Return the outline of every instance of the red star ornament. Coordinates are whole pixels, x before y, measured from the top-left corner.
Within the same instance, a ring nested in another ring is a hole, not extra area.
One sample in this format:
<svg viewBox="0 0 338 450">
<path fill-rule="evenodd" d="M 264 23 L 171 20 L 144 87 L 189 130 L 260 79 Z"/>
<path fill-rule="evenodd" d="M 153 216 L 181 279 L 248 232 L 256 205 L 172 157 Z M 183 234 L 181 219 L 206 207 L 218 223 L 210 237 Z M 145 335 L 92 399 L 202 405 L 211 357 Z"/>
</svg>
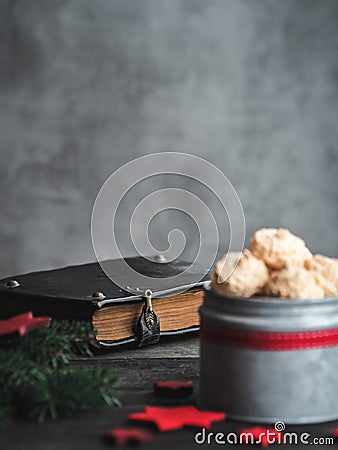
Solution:
<svg viewBox="0 0 338 450">
<path fill-rule="evenodd" d="M 34 318 L 32 312 L 28 312 L 20 315 L 18 315 L 9 319 L 0 321 L 0 335 L 4 335 L 11 334 L 17 332 L 22 336 L 27 332 L 32 330 L 38 328 L 45 326 L 49 324 L 51 319 L 49 318 Z"/>
<path fill-rule="evenodd" d="M 191 388 L 192 386 L 192 382 L 190 381 L 183 382 L 177 381 L 157 381 L 155 382 L 154 383 L 154 387 L 160 389 L 169 388 L 167 389 L 176 390 L 183 388 Z"/>
<path fill-rule="evenodd" d="M 335 440 L 338 440 L 338 427 L 336 428 L 331 432 L 331 436 L 335 438 Z"/>
<path fill-rule="evenodd" d="M 129 414 L 128 418 L 132 420 L 145 421 L 154 423 L 160 431 L 166 431 L 179 429 L 185 426 L 201 427 L 204 428 L 209 429 L 212 422 L 224 420 L 226 416 L 226 414 L 222 412 L 201 411 L 193 406 L 186 406 L 170 408 L 145 406 L 145 412 Z"/>
<path fill-rule="evenodd" d="M 178 381 L 155 381 L 154 386 L 155 396 L 174 398 L 181 398 L 190 396 L 193 392 L 193 385 L 191 381 L 182 382 Z"/>
<path fill-rule="evenodd" d="M 104 436 L 106 441 L 113 444 L 117 446 L 127 446 L 128 444 L 132 445 L 146 443 L 150 441 L 153 435 L 150 432 L 136 428 L 125 429 L 121 429 L 115 428 L 117 429 L 112 429 L 107 431 Z"/>
<path fill-rule="evenodd" d="M 247 444 L 259 444 L 264 447 L 275 444 L 282 444 L 283 440 L 282 439 L 283 433 L 273 428 L 253 427 L 254 428 L 244 429 L 240 430 L 238 433 L 241 439 L 240 443 Z"/>
</svg>

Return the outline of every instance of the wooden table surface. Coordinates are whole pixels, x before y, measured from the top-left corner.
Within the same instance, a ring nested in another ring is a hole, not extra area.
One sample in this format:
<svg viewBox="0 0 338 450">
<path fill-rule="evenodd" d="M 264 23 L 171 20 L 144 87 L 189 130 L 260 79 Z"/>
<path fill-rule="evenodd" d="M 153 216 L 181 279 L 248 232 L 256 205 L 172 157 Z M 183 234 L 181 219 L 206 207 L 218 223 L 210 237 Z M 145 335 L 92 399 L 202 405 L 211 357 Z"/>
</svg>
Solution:
<svg viewBox="0 0 338 450">
<path fill-rule="evenodd" d="M 198 392 L 199 376 L 199 341 L 196 335 L 164 340 L 156 345 L 134 350 L 121 350 L 95 356 L 91 358 L 83 358 L 76 360 L 74 364 L 89 364 L 97 361 L 106 365 L 119 377 L 120 383 L 118 394 L 123 406 L 118 408 L 103 407 L 98 410 L 75 415 L 71 418 L 53 421 L 49 420 L 42 424 L 38 424 L 25 421 L 13 423 L 0 433 L 0 450 L 86 450 L 105 449 L 109 448 L 102 438 L 104 432 L 111 428 L 132 426 L 126 416 L 131 412 L 138 412 L 143 410 L 145 405 L 174 406 L 194 403 Z M 185 428 L 181 430 L 161 433 L 150 425 L 139 424 L 135 426 L 150 430 L 154 436 L 150 443 L 139 448 L 162 449 L 191 449 L 204 448 L 213 449 L 225 447 L 229 448 L 229 444 L 225 445 L 216 444 L 213 440 L 211 444 L 197 444 L 194 438 L 199 429 Z M 167 381 L 174 380 L 186 381 L 191 380 L 194 386 L 194 395 L 190 398 L 178 401 L 171 399 L 164 400 L 154 397 L 153 382 L 159 380 Z M 253 426 L 253 424 L 241 423 L 228 420 L 213 424 L 211 431 L 215 433 L 220 432 L 226 433 Z M 302 427 L 300 432 L 307 432 L 314 436 L 328 436 L 330 432 L 338 423 L 329 423 Z M 332 445 L 320 445 L 320 449 L 333 448 Z M 237 445 L 236 448 L 247 448 L 249 445 Z M 299 430 L 299 427 L 290 427 L 289 431 Z M 297 448 L 308 448 L 308 445 L 298 445 Z"/>
</svg>

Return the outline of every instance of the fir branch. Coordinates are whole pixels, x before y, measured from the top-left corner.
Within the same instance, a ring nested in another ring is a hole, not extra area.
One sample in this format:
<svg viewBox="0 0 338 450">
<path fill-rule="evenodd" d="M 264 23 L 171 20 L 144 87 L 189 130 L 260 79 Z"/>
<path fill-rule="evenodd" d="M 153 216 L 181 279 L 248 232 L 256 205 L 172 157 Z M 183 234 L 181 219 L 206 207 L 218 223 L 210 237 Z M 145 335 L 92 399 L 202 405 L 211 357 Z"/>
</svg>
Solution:
<svg viewBox="0 0 338 450">
<path fill-rule="evenodd" d="M 16 393 L 16 405 L 20 407 L 20 413 L 25 417 L 42 421 L 47 417 L 56 418 L 60 416 L 69 416 L 75 411 L 95 408 L 102 404 L 103 401 L 110 406 L 119 404 L 113 392 L 116 387 L 116 377 L 108 370 L 99 366 L 88 367 L 82 366 L 68 367 L 57 371 L 51 372 L 43 382 L 28 383 L 20 388 Z"/>
<path fill-rule="evenodd" d="M 49 326 L 34 330 L 22 337 L 18 336 L 13 336 L 6 342 L 12 350 L 16 349 L 24 354 L 28 358 L 35 361 L 38 364 L 48 362 L 54 368 L 67 363 L 77 354 L 92 356 L 91 347 L 98 347 L 94 331 L 89 323 L 77 321 L 61 321 L 53 320 Z"/>
<path fill-rule="evenodd" d="M 21 385 L 34 381 L 43 381 L 46 377 L 45 373 L 48 366 L 42 367 L 33 360 L 29 358 L 20 350 L 15 349 L 11 350 L 7 349 L 0 349 L 0 381 L 5 392 L 11 392 Z"/>
<path fill-rule="evenodd" d="M 11 419 L 13 415 L 13 407 L 11 403 L 11 399 L 9 394 L 5 386 L 0 386 L 0 429 L 5 428 L 5 426 L 7 426 Z"/>
<path fill-rule="evenodd" d="M 41 421 L 48 417 L 55 418 L 60 416 L 69 415 L 78 410 L 94 408 L 105 402 L 108 406 L 120 405 L 114 394 L 117 384 L 117 379 L 108 369 L 100 365 L 90 366 L 70 366 L 69 362 L 75 356 L 75 352 L 84 355 L 92 355 L 91 347 L 98 347 L 91 325 L 87 323 L 72 321 L 57 321 L 53 320 L 49 326 L 31 331 L 22 337 L 10 335 L 0 341 L 0 427 L 5 425 L 14 414 Z"/>
</svg>

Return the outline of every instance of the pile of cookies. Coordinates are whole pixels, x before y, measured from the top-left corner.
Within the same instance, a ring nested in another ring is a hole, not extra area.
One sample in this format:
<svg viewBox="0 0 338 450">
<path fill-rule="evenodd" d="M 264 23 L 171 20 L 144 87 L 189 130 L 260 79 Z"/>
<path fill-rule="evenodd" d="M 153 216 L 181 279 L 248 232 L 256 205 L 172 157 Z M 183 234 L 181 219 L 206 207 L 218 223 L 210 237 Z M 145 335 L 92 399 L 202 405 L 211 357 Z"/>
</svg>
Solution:
<svg viewBox="0 0 338 450">
<path fill-rule="evenodd" d="M 338 296 L 338 259 L 319 255 L 312 255 L 301 238 L 292 234 L 288 229 L 272 229 L 264 228 L 257 231 L 252 237 L 250 243 L 250 248 L 238 253 L 234 252 L 227 253 L 216 265 L 211 277 L 211 286 L 214 291 L 222 295 L 233 296 L 250 297 L 255 295 L 299 299 L 322 298 L 328 296 Z"/>
</svg>

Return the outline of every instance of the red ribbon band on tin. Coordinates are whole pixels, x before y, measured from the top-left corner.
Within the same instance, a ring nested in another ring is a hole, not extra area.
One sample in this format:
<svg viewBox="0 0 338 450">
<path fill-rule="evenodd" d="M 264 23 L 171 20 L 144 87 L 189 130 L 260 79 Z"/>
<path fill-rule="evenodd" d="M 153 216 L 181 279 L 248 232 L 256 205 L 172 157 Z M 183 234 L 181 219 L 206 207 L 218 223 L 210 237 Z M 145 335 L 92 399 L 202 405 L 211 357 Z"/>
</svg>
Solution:
<svg viewBox="0 0 338 450">
<path fill-rule="evenodd" d="M 214 344 L 219 345 L 241 348 L 259 350 L 277 351 L 300 350 L 322 348 L 332 347 L 338 345 L 338 328 L 333 329 L 302 332 L 262 332 L 218 329 L 202 324 L 200 331 L 201 340 Z"/>
</svg>

